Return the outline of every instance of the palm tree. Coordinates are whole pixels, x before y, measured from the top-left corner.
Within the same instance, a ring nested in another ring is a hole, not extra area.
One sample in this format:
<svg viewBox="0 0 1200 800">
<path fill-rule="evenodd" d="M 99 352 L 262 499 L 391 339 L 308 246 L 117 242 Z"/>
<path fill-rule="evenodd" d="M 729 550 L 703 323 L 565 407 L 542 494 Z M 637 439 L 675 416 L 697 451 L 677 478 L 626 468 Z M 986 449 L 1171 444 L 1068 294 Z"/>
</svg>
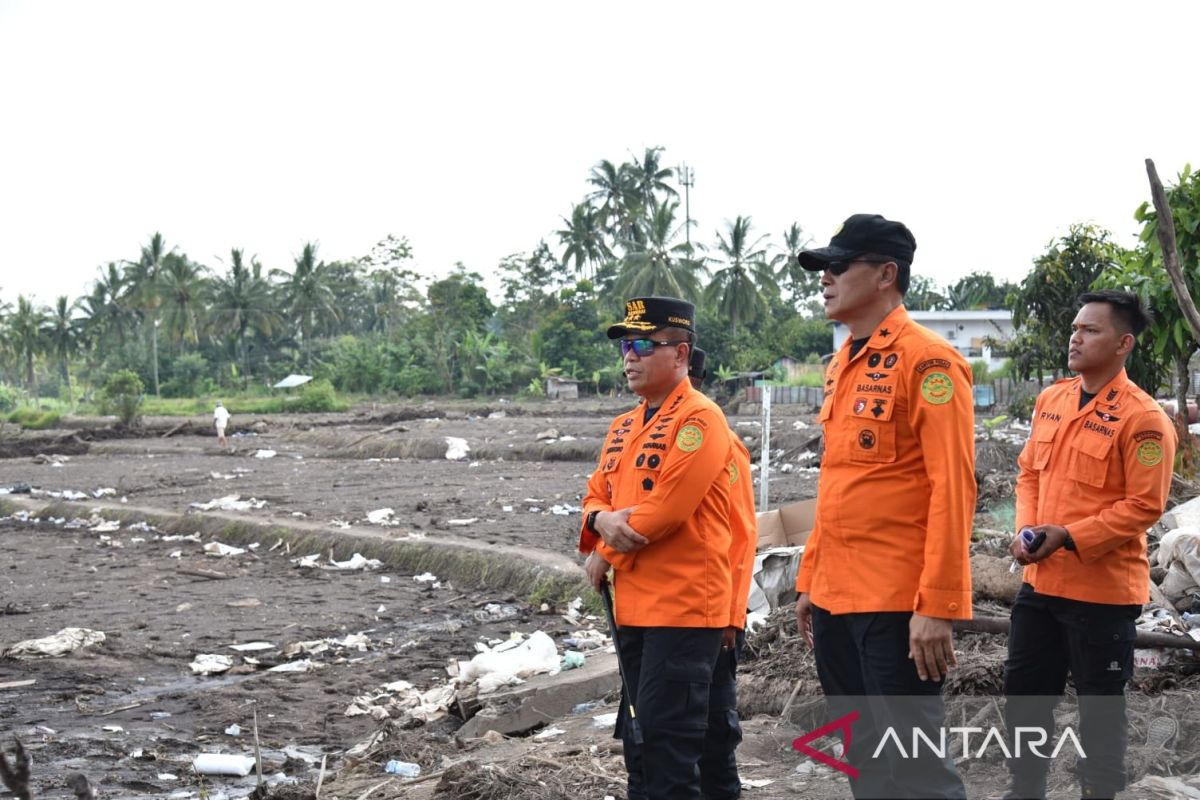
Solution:
<svg viewBox="0 0 1200 800">
<path fill-rule="evenodd" d="M 232 333 L 236 340 L 243 377 L 250 375 L 247 345 L 247 334 L 252 329 L 268 337 L 279 324 L 279 316 L 273 305 L 269 283 L 262 275 L 262 265 L 252 257 L 250 268 L 245 267 L 243 250 L 235 248 L 231 250 L 231 266 L 227 275 L 214 278 L 213 303 L 211 310 L 211 326 L 219 336 L 221 332 Z"/>
<path fill-rule="evenodd" d="M 67 296 L 63 295 L 57 298 L 55 305 L 44 326 L 43 333 L 49 352 L 57 359 L 61 377 L 67 388 L 69 403 L 74 409 L 73 391 L 69 367 L 70 360 L 78 350 L 80 342 L 79 324 L 73 317 L 75 305 L 70 303 Z"/>
<path fill-rule="evenodd" d="M 129 310 L 124 303 L 125 295 L 123 278 L 116 262 L 111 262 L 101 272 L 101 276 L 94 281 L 90 292 L 79 299 L 77 305 L 83 313 L 82 336 L 87 349 L 99 349 L 115 337 L 118 349 L 123 350 L 126 342 L 126 328 L 133 322 Z"/>
<path fill-rule="evenodd" d="M 184 343 L 199 344 L 199 313 L 207 304 L 207 287 L 204 267 L 191 261 L 184 255 L 171 253 L 164 259 L 162 271 L 159 276 L 160 292 L 164 328 L 173 342 L 178 346 Z"/>
<path fill-rule="evenodd" d="M 762 294 L 762 290 L 778 291 L 770 268 L 765 259 L 765 250 L 759 246 L 764 236 L 750 242 L 751 218 L 739 216 L 732 222 L 727 222 L 728 238 L 719 232 L 717 249 L 724 257 L 725 267 L 717 271 L 705 292 L 705 300 L 715 306 L 719 312 L 730 319 L 732 331 L 736 335 L 739 322 L 751 322 L 767 311 L 767 306 Z"/>
<path fill-rule="evenodd" d="M 339 316 L 331 279 L 327 265 L 316 260 L 317 244 L 309 242 L 305 244 L 300 256 L 295 259 L 295 269 L 291 274 L 277 270 L 272 273 L 284 281 L 283 292 L 285 313 L 299 325 L 302 350 L 306 364 L 311 362 L 311 340 L 317 327 L 323 322 L 336 322 Z"/>
<path fill-rule="evenodd" d="M 795 304 L 812 294 L 819 288 L 820 273 L 804 269 L 799 262 L 799 255 L 812 241 L 798 223 L 794 223 L 783 233 L 783 246 L 771 261 L 771 265 L 778 280 L 787 287 L 791 301 Z"/>
<path fill-rule="evenodd" d="M 16 311 L 9 315 L 6 321 L 9 345 L 20 363 L 27 392 L 32 397 L 35 390 L 34 362 L 36 355 L 43 350 L 45 343 L 43 332 L 45 317 L 43 310 L 35 307 L 30 299 L 20 294 Z"/>
<path fill-rule="evenodd" d="M 622 164 L 619 168 L 608 160 L 601 160 L 592 168 L 588 182 L 598 188 L 585 198 L 590 202 L 597 202 L 598 220 L 600 226 L 608 230 L 614 240 L 633 238 L 632 232 L 635 207 L 638 205 L 638 193 L 634 185 L 629 164 Z"/>
<path fill-rule="evenodd" d="M 623 297 L 667 295 L 694 301 L 700 296 L 700 279 L 704 271 L 703 265 L 691 257 L 687 244 L 677 242 L 683 226 L 676 224 L 675 215 L 678 205 L 677 201 L 654 206 L 651 214 L 642 227 L 642 242 L 625 242 L 629 250 L 621 261 L 620 270 L 615 289 Z"/>
<path fill-rule="evenodd" d="M 628 165 L 629 181 L 643 208 L 648 209 L 658 202 L 658 193 L 662 192 L 666 199 L 677 196 L 677 190 L 666 181 L 674 176 L 674 168 L 661 168 L 660 157 L 664 147 L 645 148 L 642 158 Z"/>
<path fill-rule="evenodd" d="M 137 262 L 128 262 L 125 277 L 127 299 L 140 310 L 144 326 L 147 328 L 151 346 L 151 359 L 154 394 L 159 396 L 158 329 L 158 309 L 160 302 L 160 277 L 165 259 L 175 248 L 168 250 L 161 233 L 155 232 L 148 243 L 141 248 L 141 254 Z"/>
<path fill-rule="evenodd" d="M 577 275 L 589 278 L 595 274 L 595 265 L 612 256 L 612 252 L 605 241 L 604 234 L 599 211 L 588 201 L 573 206 L 570 219 L 562 218 L 567 227 L 556 232 L 561 244 L 565 246 L 561 259 L 564 264 L 574 261 L 574 268 Z M 586 268 L 592 267 L 590 275 Z"/>
</svg>

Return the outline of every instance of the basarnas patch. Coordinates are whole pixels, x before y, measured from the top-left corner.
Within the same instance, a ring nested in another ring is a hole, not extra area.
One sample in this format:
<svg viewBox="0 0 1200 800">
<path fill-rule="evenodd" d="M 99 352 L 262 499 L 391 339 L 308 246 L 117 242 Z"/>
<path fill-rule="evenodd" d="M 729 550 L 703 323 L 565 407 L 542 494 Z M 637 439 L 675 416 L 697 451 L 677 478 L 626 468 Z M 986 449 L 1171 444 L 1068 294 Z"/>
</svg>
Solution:
<svg viewBox="0 0 1200 800">
<path fill-rule="evenodd" d="M 1152 439 L 1146 439 L 1139 444 L 1136 451 L 1136 456 L 1139 463 L 1147 467 L 1153 467 L 1158 465 L 1163 460 L 1163 450 L 1159 442 Z"/>
<path fill-rule="evenodd" d="M 930 404 L 939 405 L 947 403 L 952 399 L 954 390 L 953 382 L 947 374 L 940 372 L 931 372 L 922 380 L 921 391 L 922 398 Z"/>
<path fill-rule="evenodd" d="M 676 446 L 684 452 L 693 452 L 701 447 L 703 440 L 703 433 L 700 428 L 695 425 L 689 424 L 683 427 L 679 432 L 676 439 Z"/>
</svg>

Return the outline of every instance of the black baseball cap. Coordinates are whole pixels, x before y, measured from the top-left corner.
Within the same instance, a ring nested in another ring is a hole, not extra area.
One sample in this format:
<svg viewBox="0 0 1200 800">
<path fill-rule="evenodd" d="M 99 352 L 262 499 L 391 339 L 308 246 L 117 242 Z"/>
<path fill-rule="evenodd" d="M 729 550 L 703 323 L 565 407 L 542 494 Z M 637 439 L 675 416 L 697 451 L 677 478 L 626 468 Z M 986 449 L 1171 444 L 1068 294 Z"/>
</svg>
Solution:
<svg viewBox="0 0 1200 800">
<path fill-rule="evenodd" d="M 702 380 L 706 378 L 707 372 L 705 367 L 706 357 L 706 351 L 697 347 L 693 347 L 691 351 L 688 374 L 690 378 Z"/>
<path fill-rule="evenodd" d="M 616 339 L 631 333 L 648 333 L 670 327 L 695 332 L 695 308 L 693 304 L 678 298 L 650 296 L 652 297 L 634 298 L 626 302 L 626 316 L 622 321 L 607 328 L 607 338 Z"/>
<path fill-rule="evenodd" d="M 870 253 L 893 257 L 908 264 L 912 263 L 916 245 L 914 236 L 903 223 L 889 220 L 878 214 L 855 214 L 846 219 L 835 233 L 827 247 L 803 251 L 797 256 L 801 267 L 811 271 L 823 271 L 831 262 L 843 262 Z"/>
</svg>

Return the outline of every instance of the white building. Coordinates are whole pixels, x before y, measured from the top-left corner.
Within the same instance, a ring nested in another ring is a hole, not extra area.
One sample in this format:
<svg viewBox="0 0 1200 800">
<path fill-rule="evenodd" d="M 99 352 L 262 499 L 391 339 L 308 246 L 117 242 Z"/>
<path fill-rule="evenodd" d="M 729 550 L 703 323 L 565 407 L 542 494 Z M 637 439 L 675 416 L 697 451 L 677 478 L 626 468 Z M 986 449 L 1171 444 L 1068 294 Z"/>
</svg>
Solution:
<svg viewBox="0 0 1200 800">
<path fill-rule="evenodd" d="M 909 315 L 915 321 L 945 338 L 969 361 L 984 360 L 991 370 L 999 369 L 1008 360 L 1001 344 L 991 345 L 990 339 L 1000 343 L 1010 341 L 1014 330 L 1011 310 L 989 310 L 935 311 L 910 311 Z M 849 333 L 847 326 L 835 321 L 833 329 L 833 351 L 841 347 Z"/>
</svg>

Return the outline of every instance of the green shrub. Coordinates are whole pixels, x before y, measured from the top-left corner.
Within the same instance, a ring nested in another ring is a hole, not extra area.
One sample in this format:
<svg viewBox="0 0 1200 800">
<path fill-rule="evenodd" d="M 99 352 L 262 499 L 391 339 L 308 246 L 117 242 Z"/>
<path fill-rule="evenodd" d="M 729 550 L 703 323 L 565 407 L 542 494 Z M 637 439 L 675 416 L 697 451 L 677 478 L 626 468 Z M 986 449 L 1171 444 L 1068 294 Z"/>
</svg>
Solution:
<svg viewBox="0 0 1200 800">
<path fill-rule="evenodd" d="M 989 382 L 990 373 L 988 363 L 984 360 L 975 360 L 970 362 L 972 373 L 973 385 L 980 385 Z"/>
<path fill-rule="evenodd" d="M 339 403 L 332 384 L 327 379 L 320 379 L 307 384 L 301 391 L 298 399 L 288 405 L 289 410 L 300 412 L 327 412 L 344 410 L 347 404 Z"/>
<path fill-rule="evenodd" d="M 139 376 L 130 370 L 122 369 L 110 376 L 100 392 L 100 405 L 104 414 L 115 413 L 125 427 L 132 426 L 139 415 L 143 400 L 144 386 Z"/>
<path fill-rule="evenodd" d="M 162 384 L 161 393 L 165 398 L 190 398 L 212 393 L 216 386 L 209 376 L 210 368 L 208 361 L 200 353 L 188 353 L 178 357 L 172 362 L 170 370 L 171 377 Z"/>
<path fill-rule="evenodd" d="M 13 388 L 4 384 L 0 384 L 0 412 L 5 412 L 10 411 L 16 407 L 20 397 L 20 392 Z"/>
<path fill-rule="evenodd" d="M 44 430 L 54 427 L 60 421 L 60 413 L 53 411 L 47 411 L 31 408 L 18 408 L 8 415 L 8 420 L 19 425 L 25 430 Z"/>
</svg>

